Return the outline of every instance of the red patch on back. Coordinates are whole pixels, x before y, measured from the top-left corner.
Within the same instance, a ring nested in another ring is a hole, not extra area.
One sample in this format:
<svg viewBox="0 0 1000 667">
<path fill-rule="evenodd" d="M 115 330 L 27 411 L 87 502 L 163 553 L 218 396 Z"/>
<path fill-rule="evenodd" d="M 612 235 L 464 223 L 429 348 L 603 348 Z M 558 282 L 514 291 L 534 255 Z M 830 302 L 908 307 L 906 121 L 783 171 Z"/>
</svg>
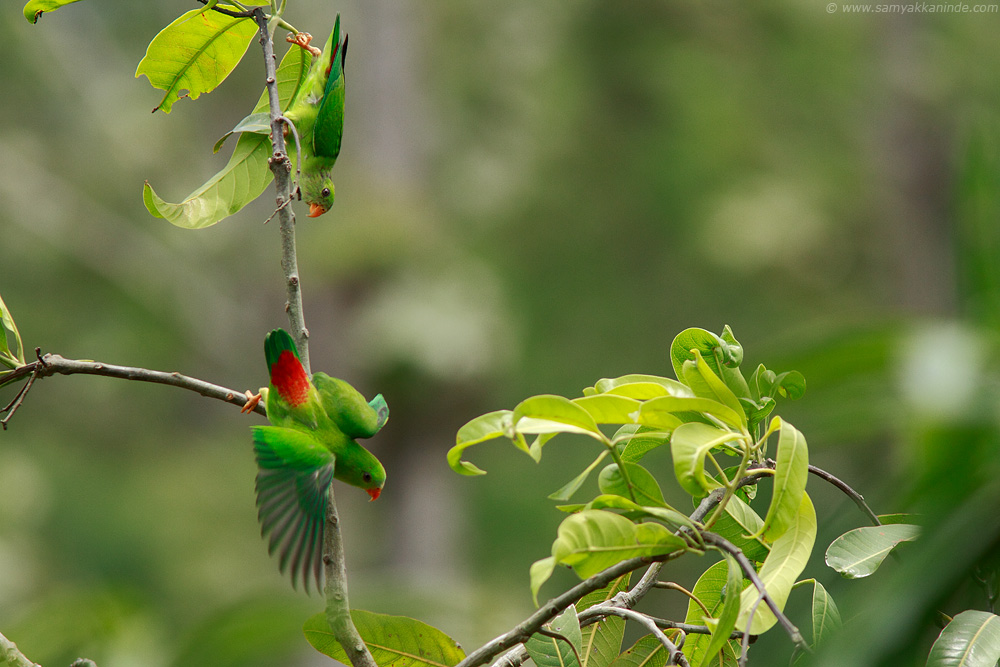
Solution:
<svg viewBox="0 0 1000 667">
<path fill-rule="evenodd" d="M 280 354 L 276 362 L 272 364 L 270 371 L 271 384 L 277 389 L 282 399 L 292 407 L 296 407 L 307 401 L 310 382 L 300 361 L 290 350 L 284 350 Z"/>
</svg>

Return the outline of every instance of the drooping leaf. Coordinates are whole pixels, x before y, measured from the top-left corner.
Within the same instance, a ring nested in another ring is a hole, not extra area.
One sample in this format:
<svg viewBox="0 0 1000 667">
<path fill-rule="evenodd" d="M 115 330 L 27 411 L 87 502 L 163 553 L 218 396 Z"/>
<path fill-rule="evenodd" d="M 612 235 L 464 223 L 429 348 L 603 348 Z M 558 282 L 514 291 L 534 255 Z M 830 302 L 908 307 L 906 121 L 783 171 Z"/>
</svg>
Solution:
<svg viewBox="0 0 1000 667">
<path fill-rule="evenodd" d="M 808 477 L 808 450 L 804 436 L 790 424 L 775 416 L 771 423 L 770 430 L 780 429 L 771 503 L 765 517 L 763 535 L 772 542 L 784 532 L 795 520 L 805 490 Z"/>
<path fill-rule="evenodd" d="M 584 510 L 563 520 L 557 531 L 557 537 L 552 547 L 552 556 L 557 564 L 571 566 L 580 578 L 587 578 L 623 560 L 636 557 L 663 555 L 686 547 L 685 542 L 658 523 L 635 524 L 627 519 L 611 512 L 599 510 Z"/>
<path fill-rule="evenodd" d="M 273 179 L 268 163 L 273 151 L 268 135 L 245 132 L 240 135 L 232 156 L 226 166 L 200 187 L 179 203 L 171 203 L 158 196 L 148 181 L 144 186 L 143 199 L 147 209 L 154 217 L 164 218 L 176 226 L 189 229 L 198 229 L 210 226 L 235 213 L 259 196 Z M 287 52 L 276 71 L 276 79 L 282 112 L 286 110 L 297 93 L 308 69 L 308 60 L 303 56 L 302 49 L 295 47 Z M 266 91 L 261 96 L 253 113 L 258 115 L 268 109 Z"/>
<path fill-rule="evenodd" d="M 875 572 L 889 553 L 900 543 L 917 539 L 920 533 L 920 527 L 912 524 L 893 524 L 889 525 L 861 527 L 847 532 L 834 540 L 826 551 L 826 563 L 832 568 L 848 578 L 863 578 Z"/>
<path fill-rule="evenodd" d="M 557 638 L 537 633 L 532 635 L 523 645 L 537 667 L 581 667 L 579 658 L 582 648 L 582 635 L 576 608 L 572 605 L 548 623 L 548 629 L 561 636 Z"/>
<path fill-rule="evenodd" d="M 603 469 L 599 476 L 599 487 L 604 494 L 611 494 L 633 499 L 637 504 L 665 507 L 666 503 L 661 490 L 654 476 L 647 470 L 638 464 L 630 463 L 623 463 L 628 479 L 623 475 L 621 470 L 617 464 L 610 464 Z"/>
<path fill-rule="evenodd" d="M 36 23 L 43 13 L 55 11 L 61 7 L 78 1 L 80 0 L 30 0 L 25 6 L 23 10 L 23 16 L 32 24 Z"/>
<path fill-rule="evenodd" d="M 376 664 L 383 667 L 452 667 L 460 662 L 466 655 L 457 642 L 439 630 L 423 622 L 403 616 L 394 616 L 359 610 L 351 610 L 351 617 L 361 637 L 369 649 Z M 319 652 L 345 664 L 350 664 L 349 658 L 331 632 L 324 612 L 308 618 L 303 628 L 307 641 Z"/>
<path fill-rule="evenodd" d="M 192 9 L 173 21 L 154 37 L 136 71 L 136 78 L 145 74 L 154 87 L 165 91 L 165 95 L 154 111 L 161 109 L 168 114 L 173 105 L 182 95 L 196 100 L 201 94 L 214 90 L 231 72 L 242 58 L 258 29 L 255 21 L 246 17 L 236 18 L 217 12 L 204 12 L 199 9 Z M 219 4 L 220 7 L 239 11 L 235 6 Z"/>
<path fill-rule="evenodd" d="M 510 428 L 512 410 L 498 410 L 477 417 L 469 421 L 458 430 L 456 437 L 456 444 L 448 451 L 447 456 L 448 463 L 455 472 L 465 475 L 480 475 L 486 472 L 469 462 L 461 460 L 462 453 L 466 448 L 485 441 L 505 436 Z"/>
<path fill-rule="evenodd" d="M 602 620 L 582 628 L 581 658 L 583 662 L 582 667 L 606 667 L 617 658 L 621 649 L 624 634 L 625 622 L 622 618 L 610 616 Z M 619 593 L 628 589 L 631 573 L 626 573 L 603 588 L 594 591 L 581 598 L 577 605 L 580 611 L 611 600 Z"/>
<path fill-rule="evenodd" d="M 671 436 L 671 449 L 675 474 L 682 488 L 693 496 L 702 496 L 721 485 L 713 479 L 705 474 L 705 458 L 712 449 L 732 440 L 736 434 L 698 422 L 688 422 L 676 428 Z"/>
<path fill-rule="evenodd" d="M 807 493 L 803 493 L 799 509 L 793 522 L 783 534 L 774 541 L 770 553 L 759 570 L 759 578 L 779 609 L 783 609 L 792 588 L 807 563 L 815 541 L 817 524 L 814 507 Z M 750 634 L 760 634 L 774 625 L 777 619 L 763 601 L 757 606 L 759 591 L 751 585 L 742 592 L 740 616 L 736 628 L 744 632 L 750 619 L 750 614 L 756 604 L 756 612 L 750 625 Z"/>
<path fill-rule="evenodd" d="M 994 667 L 1000 658 L 1000 617 L 988 612 L 973 610 L 968 610 L 957 614 L 942 631 L 932 646 L 926 665 L 930 667 Z"/>
<path fill-rule="evenodd" d="M 13 318 L 8 308 L 0 297 L 0 363 L 12 369 L 25 365 L 23 343 Z"/>
</svg>

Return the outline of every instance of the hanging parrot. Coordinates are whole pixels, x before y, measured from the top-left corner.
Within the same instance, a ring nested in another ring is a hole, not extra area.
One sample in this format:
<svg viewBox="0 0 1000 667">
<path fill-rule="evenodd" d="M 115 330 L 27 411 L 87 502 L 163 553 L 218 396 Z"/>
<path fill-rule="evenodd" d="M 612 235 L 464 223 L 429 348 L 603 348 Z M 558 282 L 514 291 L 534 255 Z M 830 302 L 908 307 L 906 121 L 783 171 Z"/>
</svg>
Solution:
<svg viewBox="0 0 1000 667">
<path fill-rule="evenodd" d="M 269 539 L 269 553 L 279 550 L 282 573 L 290 564 L 293 587 L 300 574 L 308 592 L 310 574 L 319 588 L 323 569 L 322 552 L 329 488 L 333 478 L 364 489 L 373 501 L 379 497 L 386 475 L 383 466 L 370 452 L 356 442 L 356 438 L 368 438 L 376 434 L 388 420 L 388 406 L 380 393 L 369 402 L 347 382 L 317 371 L 310 380 L 300 360 L 292 336 L 282 329 L 275 329 L 266 336 L 264 348 L 271 382 L 256 395 L 247 392 L 248 401 L 243 411 L 251 411 L 260 400 L 264 400 L 270 426 L 251 426 L 258 471 L 256 485 L 258 514 L 263 536 Z"/>
<path fill-rule="evenodd" d="M 338 14 L 331 34 L 322 52 L 309 44 L 313 38 L 307 32 L 287 36 L 287 40 L 312 53 L 311 65 L 295 99 L 285 115 L 294 124 L 298 134 L 302 152 L 300 186 L 302 196 L 310 207 L 309 217 L 316 217 L 328 211 L 334 201 L 334 187 L 330 172 L 340 152 L 343 131 L 345 90 L 344 68 L 347 49 L 347 35 L 340 39 L 340 15 Z"/>
</svg>

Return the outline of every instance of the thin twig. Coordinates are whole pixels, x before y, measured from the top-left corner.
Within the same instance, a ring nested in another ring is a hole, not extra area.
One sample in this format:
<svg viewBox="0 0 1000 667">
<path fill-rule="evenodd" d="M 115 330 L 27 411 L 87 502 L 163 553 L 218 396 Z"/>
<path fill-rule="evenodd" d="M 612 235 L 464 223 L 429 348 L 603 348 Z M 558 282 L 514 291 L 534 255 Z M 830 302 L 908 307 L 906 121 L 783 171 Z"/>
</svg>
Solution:
<svg viewBox="0 0 1000 667">
<path fill-rule="evenodd" d="M 41 667 L 35 663 L 22 654 L 18 649 L 15 643 L 0 634 L 0 662 L 11 667 Z"/>
<path fill-rule="evenodd" d="M 817 476 L 831 484 L 847 495 L 869 518 L 875 526 L 882 525 L 882 522 L 866 502 L 862 495 L 847 484 L 838 478 L 828 472 L 813 465 L 809 465 L 808 468 L 810 473 Z"/>
<path fill-rule="evenodd" d="M 241 392 L 175 372 L 158 371 L 142 368 L 109 364 L 101 362 L 67 359 L 57 354 L 45 354 L 35 361 L 18 368 L 11 375 L 17 374 L 12 380 L 28 376 L 28 384 L 39 378 L 43 378 L 58 374 L 63 375 L 85 374 L 174 386 L 196 392 L 201 395 L 242 407 L 246 404 L 246 396 Z M 265 406 L 261 403 L 254 408 L 254 412 L 266 416 Z M 20 393 L 24 394 L 27 390 L 27 383 Z M 18 406 L 7 406 L 11 412 Z"/>
<path fill-rule="evenodd" d="M 673 664 L 682 667 L 688 667 L 688 662 L 686 658 L 679 648 L 667 637 L 657 625 L 652 618 L 633 610 L 614 607 L 603 609 L 606 615 L 614 615 L 640 624 L 656 637 L 659 642 L 667 649 L 669 656 L 667 664 Z"/>
</svg>

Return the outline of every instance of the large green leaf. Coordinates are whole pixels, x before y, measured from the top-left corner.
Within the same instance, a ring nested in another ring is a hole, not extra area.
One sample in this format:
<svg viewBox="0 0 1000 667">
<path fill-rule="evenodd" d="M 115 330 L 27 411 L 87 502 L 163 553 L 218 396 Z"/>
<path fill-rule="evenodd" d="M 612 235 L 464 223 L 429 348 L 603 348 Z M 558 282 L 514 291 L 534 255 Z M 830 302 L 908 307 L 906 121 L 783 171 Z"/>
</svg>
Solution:
<svg viewBox="0 0 1000 667">
<path fill-rule="evenodd" d="M 236 18 L 214 11 L 206 12 L 201 9 L 192 9 L 173 21 L 154 37 L 136 71 L 136 77 L 145 75 L 154 87 L 165 91 L 165 95 L 154 111 L 161 109 L 168 114 L 173 104 L 183 96 L 195 99 L 202 93 L 213 91 L 229 75 L 242 58 L 258 29 L 254 21 L 247 17 Z M 221 8 L 239 10 L 235 6 L 219 4 Z"/>
<path fill-rule="evenodd" d="M 727 576 L 726 583 L 722 591 L 721 609 L 714 623 L 704 620 L 712 630 L 711 638 L 698 663 L 697 667 L 705 667 L 716 662 L 718 655 L 729 642 L 729 636 L 733 632 L 740 610 L 740 599 L 743 581 L 743 576 L 741 568 L 733 556 L 725 553 L 725 561 L 727 565 Z"/>
<path fill-rule="evenodd" d="M 747 423 L 745 411 L 735 393 L 719 378 L 698 350 L 691 350 L 695 359 L 685 362 L 682 368 L 683 379 L 689 385 L 696 395 L 715 400 L 730 408 L 739 417 L 739 423 L 733 425 L 745 428 Z"/>
<path fill-rule="evenodd" d="M 711 528 L 715 532 L 728 540 L 743 551 L 750 560 L 758 562 L 764 561 L 770 552 L 770 544 L 761 535 L 763 520 L 750 505 L 736 494 L 730 498 L 725 507 L 725 511 L 719 519 Z"/>
<path fill-rule="evenodd" d="M 832 568 L 848 578 L 863 578 L 875 572 L 889 553 L 901 542 L 916 540 L 920 533 L 920 527 L 912 524 L 894 524 L 889 525 L 861 527 L 847 532 L 834 540 L 826 551 L 826 563 Z"/>
<path fill-rule="evenodd" d="M 736 434 L 699 422 L 688 422 L 676 428 L 671 436 L 671 449 L 675 474 L 682 488 L 693 496 L 699 497 L 721 486 L 718 482 L 705 474 L 705 458 L 712 449 L 732 440 Z"/>
<path fill-rule="evenodd" d="M 5 303 L 0 297 L 0 363 L 12 369 L 25 365 L 23 343 L 15 323 Z"/>
<path fill-rule="evenodd" d="M 537 667 L 581 667 L 579 657 L 582 651 L 582 634 L 575 606 L 571 605 L 548 624 L 548 629 L 552 632 L 558 634 L 562 638 L 557 638 L 537 633 L 532 635 L 523 645 Z"/>
<path fill-rule="evenodd" d="M 620 652 L 624 634 L 625 620 L 615 616 L 609 616 L 602 620 L 582 628 L 581 658 L 583 662 L 582 667 L 607 667 L 616 659 Z M 592 592 L 580 599 L 578 606 L 581 611 L 598 604 L 610 601 L 619 593 L 628 589 L 631 573 L 626 573 L 603 588 Z"/>
<path fill-rule="evenodd" d="M 685 542 L 659 523 L 643 523 L 638 525 L 623 517 L 611 512 L 599 510 L 585 510 L 565 518 L 558 528 L 557 537 L 552 547 L 552 556 L 555 563 L 572 567 L 580 578 L 587 578 L 623 560 L 636 557 L 663 555 L 686 547 Z"/>
<path fill-rule="evenodd" d="M 651 518 L 665 524 L 672 532 L 682 528 L 686 528 L 692 531 L 698 530 L 696 524 L 686 515 L 668 506 L 642 506 L 623 496 L 603 493 L 584 505 L 572 505 L 558 506 L 560 510 L 572 513 L 587 509 L 602 509 L 621 510 L 623 515 L 633 521 L 637 521 L 641 519 Z"/>
<path fill-rule="evenodd" d="M 439 630 L 423 622 L 403 616 L 394 616 L 359 610 L 351 610 L 351 617 L 378 667 L 452 667 L 460 662 L 466 655 L 457 642 Z M 307 641 L 319 652 L 345 664 L 350 664 L 349 658 L 330 630 L 325 613 L 321 612 L 309 618 L 303 628 Z"/>
<path fill-rule="evenodd" d="M 77 0 L 30 0 L 25 6 L 23 10 L 23 15 L 32 24 L 36 23 L 43 13 L 55 11 L 61 7 L 79 1 Z"/>
<path fill-rule="evenodd" d="M 609 393 L 644 400 L 661 396 L 693 397 L 693 393 L 687 386 L 676 380 L 659 376 L 636 374 L 631 374 L 614 378 L 606 378 L 597 382 L 594 387 L 584 390 L 584 394 L 589 396 L 598 393 Z"/>
<path fill-rule="evenodd" d="M 240 135 L 232 156 L 225 167 L 180 203 L 171 203 L 159 197 L 148 182 L 144 184 L 143 201 L 151 215 L 165 219 L 177 226 L 189 229 L 198 229 L 210 226 L 237 212 L 260 195 L 273 178 L 267 163 L 272 154 L 272 145 L 267 135 L 245 132 Z M 286 53 L 275 73 L 282 112 L 287 110 L 296 95 L 308 70 L 309 61 L 302 48 L 293 47 Z M 261 96 L 251 116 L 262 113 L 269 108 L 266 90 Z M 289 146 L 290 154 L 294 153 L 293 147 Z"/>
<path fill-rule="evenodd" d="M 595 395 L 572 399 L 573 403 L 585 409 L 597 424 L 629 424 L 634 422 L 633 413 L 637 413 L 642 403 L 634 398 L 611 394 L 597 394 Z"/>
<path fill-rule="evenodd" d="M 473 464 L 460 459 L 465 449 L 479 443 L 507 435 L 510 427 L 512 411 L 508 410 L 498 410 L 477 417 L 469 421 L 458 430 L 456 437 L 456 444 L 447 452 L 447 461 L 454 471 L 464 475 L 480 475 L 486 473 Z"/>
<path fill-rule="evenodd" d="M 932 646 L 926 665 L 930 667 L 994 667 L 1000 658 L 1000 617 L 988 612 L 973 610 L 968 610 L 960 613 L 944 628 Z"/>
<path fill-rule="evenodd" d="M 772 542 L 783 533 L 796 519 L 808 478 L 808 451 L 805 438 L 799 431 L 778 416 L 771 421 L 770 430 L 780 429 L 771 503 L 765 517 L 763 533 L 766 539 Z"/>
<path fill-rule="evenodd" d="M 797 513 L 792 523 L 784 533 L 774 541 L 770 553 L 759 570 L 759 577 L 768 593 L 779 609 L 783 609 L 792 588 L 808 561 L 815 541 L 817 525 L 815 511 L 808 494 L 804 493 Z M 742 592 L 740 616 L 736 628 L 745 631 L 752 611 L 758 599 L 759 591 L 753 586 L 749 586 Z M 763 601 L 756 608 L 756 613 L 750 625 L 750 634 L 760 634 L 774 625 L 777 619 Z"/>
<path fill-rule="evenodd" d="M 515 428 L 522 433 L 539 433 L 562 432 L 581 433 L 604 438 L 595 420 L 587 410 L 565 397 L 554 395 L 537 395 L 524 400 L 515 407 L 512 417 Z"/>
<path fill-rule="evenodd" d="M 599 476 L 599 487 L 602 493 L 616 495 L 633 499 L 637 504 L 665 507 L 666 503 L 661 490 L 654 476 L 647 470 L 638 464 L 630 463 L 623 463 L 628 478 L 627 480 L 617 464 L 610 464 L 603 469 Z"/>
</svg>

